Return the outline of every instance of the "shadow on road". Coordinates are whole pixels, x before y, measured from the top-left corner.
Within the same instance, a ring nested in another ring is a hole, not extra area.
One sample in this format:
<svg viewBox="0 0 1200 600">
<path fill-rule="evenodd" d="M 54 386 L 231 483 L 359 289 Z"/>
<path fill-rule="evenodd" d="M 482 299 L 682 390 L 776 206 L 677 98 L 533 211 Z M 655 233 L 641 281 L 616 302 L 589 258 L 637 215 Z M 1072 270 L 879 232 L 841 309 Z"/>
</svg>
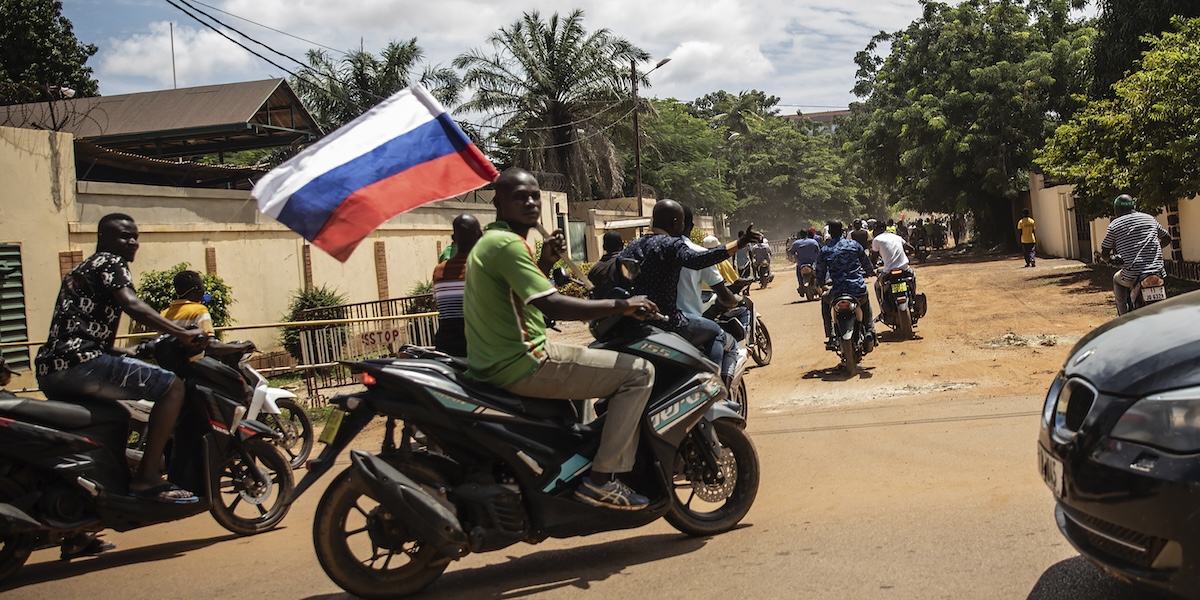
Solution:
<svg viewBox="0 0 1200 600">
<path fill-rule="evenodd" d="M 190 552 L 239 537 L 233 533 L 201 539 L 177 541 L 125 549 L 118 548 L 93 557 L 76 559 L 70 562 L 59 561 L 55 560 L 26 565 L 10 579 L 0 586 L 0 592 L 5 592 L 26 586 L 73 577 L 117 567 L 140 563 L 176 558 Z"/>
<path fill-rule="evenodd" d="M 1102 571 L 1080 555 L 1057 563 L 1046 570 L 1038 580 L 1029 594 L 1026 600 L 1151 600 L 1162 597 L 1124 583 Z"/>
<path fill-rule="evenodd" d="M 801 377 L 804 379 L 820 379 L 826 382 L 834 382 L 847 381 L 856 376 L 865 379 L 869 379 L 873 377 L 872 371 L 876 367 L 865 367 L 861 365 L 858 366 L 858 373 L 852 374 L 846 371 L 840 364 L 831 368 L 819 369 L 814 369 L 807 372 Z"/>
<path fill-rule="evenodd" d="M 452 563 L 450 570 L 422 593 L 412 596 L 416 598 L 460 599 L 511 599 L 560 588 L 575 588 L 582 591 L 621 572 L 628 566 L 654 562 L 693 552 L 707 544 L 707 538 L 693 538 L 675 534 L 661 534 L 630 538 L 566 549 L 548 550 L 510 559 L 506 562 L 470 569 L 455 570 Z M 355 597 L 345 593 L 310 596 L 305 600 L 350 600 Z"/>
</svg>

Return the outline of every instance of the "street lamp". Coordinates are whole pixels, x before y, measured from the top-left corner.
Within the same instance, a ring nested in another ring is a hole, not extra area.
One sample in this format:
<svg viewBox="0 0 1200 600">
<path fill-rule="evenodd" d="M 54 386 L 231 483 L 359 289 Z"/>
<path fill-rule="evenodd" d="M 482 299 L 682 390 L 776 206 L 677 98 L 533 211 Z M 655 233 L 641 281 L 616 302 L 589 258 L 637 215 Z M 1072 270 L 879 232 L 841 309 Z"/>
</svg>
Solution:
<svg viewBox="0 0 1200 600">
<path fill-rule="evenodd" d="M 633 121 L 635 153 L 635 198 L 637 202 L 639 218 L 644 216 L 644 209 L 641 197 L 642 176 L 640 134 L 639 117 L 640 107 L 638 96 L 638 74 L 636 69 L 637 59 L 631 59 L 631 75 L 633 103 L 634 101 Z M 659 61 L 653 68 L 646 72 L 645 76 L 670 62 L 672 58 L 668 57 Z"/>
</svg>

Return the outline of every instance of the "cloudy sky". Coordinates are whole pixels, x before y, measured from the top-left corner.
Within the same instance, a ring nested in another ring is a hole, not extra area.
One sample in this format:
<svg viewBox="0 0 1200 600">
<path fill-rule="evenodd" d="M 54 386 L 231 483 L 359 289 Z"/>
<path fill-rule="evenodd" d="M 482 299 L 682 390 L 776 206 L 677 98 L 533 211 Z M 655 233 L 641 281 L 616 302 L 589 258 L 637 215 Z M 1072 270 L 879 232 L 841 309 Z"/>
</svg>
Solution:
<svg viewBox="0 0 1200 600">
<path fill-rule="evenodd" d="M 645 95 L 689 100 L 720 88 L 733 92 L 757 88 L 780 97 L 784 112 L 816 112 L 845 106 L 853 100 L 854 56 L 876 32 L 900 30 L 921 14 L 916 0 L 558 0 L 497 1 L 493 0 L 203 0 L 204 4 L 194 5 L 280 52 L 302 59 L 304 52 L 318 44 L 344 50 L 361 46 L 375 53 L 390 40 L 416 37 L 430 62 L 446 64 L 468 48 L 482 47 L 489 33 L 520 18 L 524 11 L 539 10 L 545 15 L 582 8 L 588 30 L 604 27 L 648 51 L 655 61 L 670 56 L 673 61 L 651 75 L 652 87 Z M 175 62 L 179 87 L 279 77 L 286 74 L 202 26 L 163 0 L 64 0 L 64 12 L 74 25 L 76 37 L 101 49 L 90 61 L 105 96 L 172 87 L 170 23 L 174 23 Z M 215 11 L 208 6 L 307 40 L 302 41 Z M 290 69 L 295 63 L 275 60 Z"/>
</svg>

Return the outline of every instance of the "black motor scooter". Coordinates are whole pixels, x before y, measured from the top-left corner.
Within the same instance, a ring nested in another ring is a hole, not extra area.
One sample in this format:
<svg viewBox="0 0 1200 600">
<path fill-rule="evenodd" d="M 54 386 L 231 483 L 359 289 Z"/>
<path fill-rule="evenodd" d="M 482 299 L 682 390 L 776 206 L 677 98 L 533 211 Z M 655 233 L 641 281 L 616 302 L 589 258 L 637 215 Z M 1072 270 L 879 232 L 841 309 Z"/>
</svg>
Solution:
<svg viewBox="0 0 1200 600">
<path fill-rule="evenodd" d="M 519 542 L 531 543 L 641 526 L 661 518 L 688 535 L 709 536 L 730 530 L 748 513 L 758 490 L 759 464 L 753 444 L 744 431 L 745 420 L 728 407 L 718 368 L 683 338 L 628 317 L 616 317 L 592 324 L 597 347 L 642 357 L 655 365 L 655 384 L 642 421 L 637 462 L 621 479 L 651 500 L 649 506 L 635 512 L 592 506 L 573 500 L 573 493 L 592 462 L 607 415 L 605 401 L 596 403 L 597 420 L 583 424 L 572 402 L 521 397 L 464 378 L 457 360 L 411 349 L 408 358 L 372 359 L 347 365 L 361 377 L 367 391 L 331 399 L 337 407 L 321 439 L 328 444 L 297 486 L 293 501 L 321 477 L 376 415 L 389 417 L 381 453 L 350 452 L 351 464 L 329 486 L 316 509 L 313 536 L 317 558 L 328 576 L 345 591 L 366 598 L 391 598 L 418 592 L 439 577 L 451 562 L 473 552 L 495 551 Z M 417 428 L 436 451 L 419 450 L 395 440 L 395 418 Z"/>
<path fill-rule="evenodd" d="M 198 502 L 181 503 L 130 495 L 131 460 L 125 453 L 132 420 L 130 412 L 118 402 L 84 397 L 62 401 L 28 399 L 11 396 L 0 398 L 0 581 L 18 571 L 33 550 L 61 545 L 66 540 L 107 529 L 125 531 L 185 518 L 207 511 L 225 528 L 243 536 L 269 530 L 282 521 L 290 506 L 284 502 L 293 490 L 292 470 L 287 459 L 270 440 L 279 434 L 257 421 L 243 419 L 249 388 L 238 372 L 209 357 L 189 362 L 187 349 L 175 338 L 164 336 L 142 345 L 140 353 L 154 356 L 159 365 L 176 373 L 186 384 L 185 404 L 165 457 L 168 480 L 198 495 Z"/>
</svg>

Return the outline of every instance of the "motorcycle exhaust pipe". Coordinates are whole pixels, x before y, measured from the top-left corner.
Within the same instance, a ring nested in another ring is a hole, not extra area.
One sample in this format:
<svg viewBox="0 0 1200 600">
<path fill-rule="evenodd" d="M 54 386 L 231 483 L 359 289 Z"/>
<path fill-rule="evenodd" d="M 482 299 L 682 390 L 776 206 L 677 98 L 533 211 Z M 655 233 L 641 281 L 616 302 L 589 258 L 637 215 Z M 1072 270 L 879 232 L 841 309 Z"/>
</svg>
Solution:
<svg viewBox="0 0 1200 600">
<path fill-rule="evenodd" d="M 415 533 L 418 538 L 431 544 L 448 557 L 458 559 L 470 552 L 468 538 L 455 515 L 436 499 L 431 496 L 413 480 L 379 458 L 364 451 L 356 450 L 351 452 L 351 461 L 355 474 L 360 477 L 370 490 L 374 498 Z"/>
<path fill-rule="evenodd" d="M 40 530 L 44 528 L 40 523 L 13 505 L 5 503 L 0 503 L 0 534 L 13 534 Z"/>
</svg>

